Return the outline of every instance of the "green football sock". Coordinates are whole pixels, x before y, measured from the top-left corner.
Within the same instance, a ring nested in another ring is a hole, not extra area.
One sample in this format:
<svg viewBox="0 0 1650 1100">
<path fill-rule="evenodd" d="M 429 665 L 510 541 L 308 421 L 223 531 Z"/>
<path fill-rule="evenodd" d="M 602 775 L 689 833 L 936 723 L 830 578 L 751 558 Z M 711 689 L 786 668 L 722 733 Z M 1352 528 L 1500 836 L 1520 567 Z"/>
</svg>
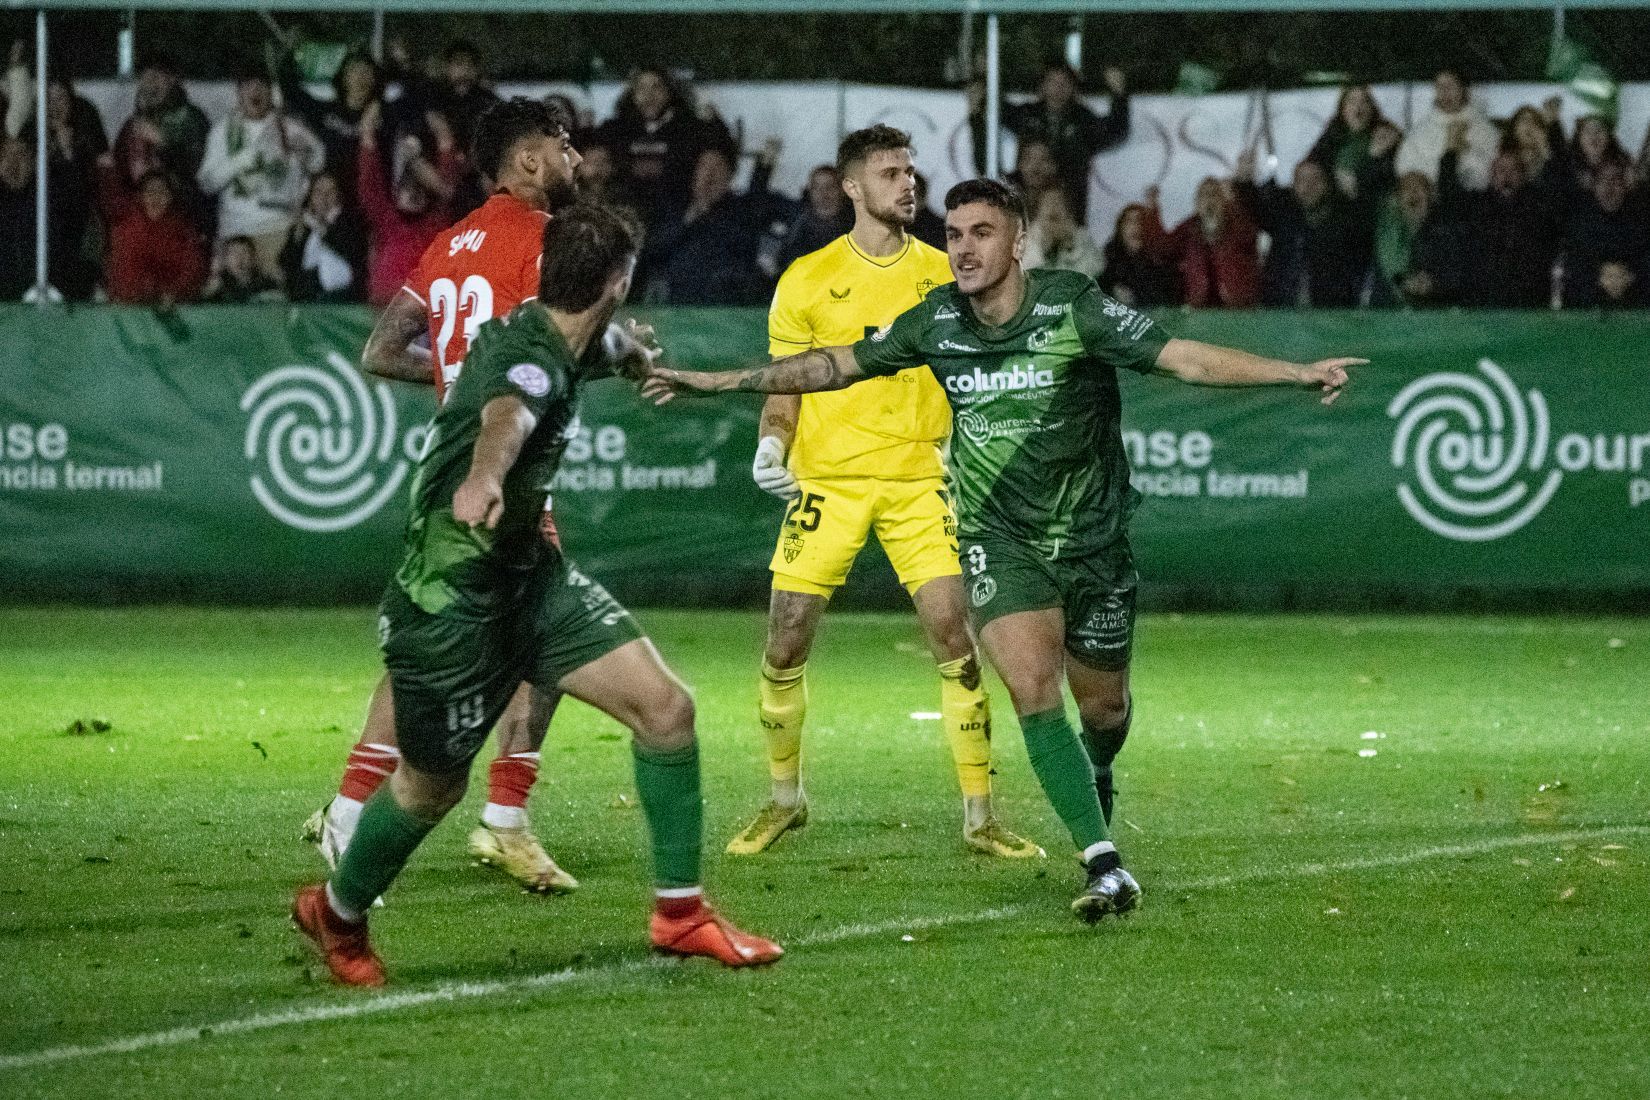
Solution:
<svg viewBox="0 0 1650 1100">
<path fill-rule="evenodd" d="M 385 783 L 364 805 L 355 831 L 331 881 L 332 894 L 344 905 L 358 913 L 365 913 L 388 888 L 401 871 L 414 851 L 436 824 L 412 815 L 395 801 L 389 786 Z"/>
<path fill-rule="evenodd" d="M 660 751 L 633 744 L 635 777 L 638 794 L 649 827 L 656 887 L 677 888 L 699 885 L 701 879 L 702 805 L 698 748 L 696 743 L 675 751 Z"/>
<path fill-rule="evenodd" d="M 1049 801 L 1068 829 L 1079 851 L 1108 839 L 1108 832 L 1096 791 L 1091 764 L 1062 707 L 1019 718 L 1030 763 Z"/>
<path fill-rule="evenodd" d="M 1083 741 L 1093 766 L 1094 781 L 1104 817 L 1109 829 L 1112 818 L 1117 791 L 1113 771 L 1113 763 L 1128 735 L 1132 719 L 1132 699 L 1128 704 L 1122 723 L 1116 727 L 1105 729 L 1096 729 L 1084 724 L 1082 731 Z"/>
</svg>

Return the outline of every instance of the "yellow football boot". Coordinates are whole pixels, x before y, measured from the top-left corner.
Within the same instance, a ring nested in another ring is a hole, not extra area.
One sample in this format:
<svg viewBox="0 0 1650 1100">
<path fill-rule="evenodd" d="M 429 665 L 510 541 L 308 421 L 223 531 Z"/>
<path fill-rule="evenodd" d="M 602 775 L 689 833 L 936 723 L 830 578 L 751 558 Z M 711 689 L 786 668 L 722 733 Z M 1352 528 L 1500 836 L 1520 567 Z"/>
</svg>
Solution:
<svg viewBox="0 0 1650 1100">
<path fill-rule="evenodd" d="M 988 855 L 1004 858 L 1042 858 L 1047 855 L 1041 846 L 1008 830 L 993 816 L 989 816 L 973 829 L 964 828 L 964 840 L 968 847 Z"/>
<path fill-rule="evenodd" d="M 794 807 L 784 807 L 773 801 L 767 803 L 752 822 L 727 844 L 726 853 L 736 855 L 753 855 L 763 852 L 771 846 L 787 831 L 803 827 L 808 822 L 808 806 L 805 798 L 800 798 Z"/>
</svg>

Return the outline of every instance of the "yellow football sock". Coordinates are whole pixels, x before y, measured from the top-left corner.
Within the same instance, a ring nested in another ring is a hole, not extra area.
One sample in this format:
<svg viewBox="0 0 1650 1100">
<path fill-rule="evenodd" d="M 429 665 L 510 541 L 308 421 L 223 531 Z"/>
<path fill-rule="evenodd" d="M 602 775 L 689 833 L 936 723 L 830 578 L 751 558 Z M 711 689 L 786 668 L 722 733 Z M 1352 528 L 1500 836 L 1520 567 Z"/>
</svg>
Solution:
<svg viewBox="0 0 1650 1100">
<path fill-rule="evenodd" d="M 806 663 L 790 669 L 776 669 L 763 660 L 760 686 L 759 716 L 766 740 L 769 766 L 776 801 L 795 803 L 799 791 L 801 734 L 807 706 Z"/>
<path fill-rule="evenodd" d="M 990 722 L 989 699 L 984 689 L 976 657 L 970 655 L 940 664 L 941 684 L 941 713 L 954 760 L 962 793 L 966 799 L 988 798 L 991 790 L 990 773 Z"/>
</svg>

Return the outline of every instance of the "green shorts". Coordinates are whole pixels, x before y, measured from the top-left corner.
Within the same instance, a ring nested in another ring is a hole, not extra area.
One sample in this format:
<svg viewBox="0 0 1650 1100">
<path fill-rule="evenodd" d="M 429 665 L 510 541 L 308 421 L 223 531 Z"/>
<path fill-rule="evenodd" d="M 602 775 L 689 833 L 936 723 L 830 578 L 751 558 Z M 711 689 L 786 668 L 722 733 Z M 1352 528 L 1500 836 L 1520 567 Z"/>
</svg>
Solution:
<svg viewBox="0 0 1650 1100">
<path fill-rule="evenodd" d="M 397 738 L 404 759 L 420 770 L 438 774 L 467 769 L 522 680 L 551 692 L 566 675 L 644 635 L 629 613 L 603 588 L 561 557 L 537 570 L 521 596 L 500 616 L 481 618 L 451 612 L 429 613 L 415 605 L 393 581 L 380 605 L 380 642 L 391 682 Z"/>
<path fill-rule="evenodd" d="M 962 536 L 961 543 L 963 577 L 973 623 L 977 632 L 994 619 L 1020 612 L 1061 608 L 1065 618 L 1065 647 L 1071 656 L 1086 666 L 1107 672 L 1125 669 L 1131 658 L 1138 577 L 1126 539 L 1081 557 L 1049 560 L 1030 547 L 1010 539 Z"/>
</svg>

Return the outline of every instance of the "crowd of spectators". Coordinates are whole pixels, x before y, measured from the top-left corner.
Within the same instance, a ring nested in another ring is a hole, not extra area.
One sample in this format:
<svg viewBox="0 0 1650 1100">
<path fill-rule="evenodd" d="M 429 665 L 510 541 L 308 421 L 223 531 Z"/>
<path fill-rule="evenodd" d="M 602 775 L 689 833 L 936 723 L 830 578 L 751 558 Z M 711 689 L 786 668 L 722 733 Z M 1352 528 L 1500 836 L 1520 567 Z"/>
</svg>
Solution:
<svg viewBox="0 0 1650 1100">
<path fill-rule="evenodd" d="M 1003 103 L 1002 122 L 1018 139 L 1011 180 L 1027 197 L 1026 265 L 1081 270 L 1125 302 L 1148 307 L 1650 307 L 1650 142 L 1634 163 L 1603 116 L 1584 115 L 1566 135 L 1556 99 L 1521 107 L 1505 122 L 1490 118 L 1457 73 L 1437 74 L 1431 109 L 1404 131 L 1382 115 L 1367 85 L 1345 87 L 1332 121 L 1285 182 L 1263 177 L 1251 149 L 1228 176 L 1202 180 L 1191 217 L 1166 227 L 1153 189 L 1124 209 L 1106 234 L 1086 223 L 1091 159 L 1129 138 L 1130 90 L 1120 69 L 1103 72 L 1106 114 L 1085 106 L 1079 72 L 1060 63 L 1048 66 L 1030 103 Z M 388 302 L 434 236 L 484 199 L 486 186 L 467 159 L 477 119 L 496 99 L 476 48 L 462 42 L 421 63 L 395 43 L 383 63 L 351 50 L 335 68 L 330 98 L 311 94 L 291 57 L 270 56 L 236 73 L 234 107 L 214 121 L 190 101 L 175 63 L 162 55 L 144 59 L 136 72 L 134 108 L 110 144 L 99 110 L 54 66 L 47 81 L 49 282 L 65 298 L 167 306 L 184 302 Z M 637 283 L 645 301 L 697 305 L 763 305 L 787 264 L 847 231 L 854 218 L 834 166 L 818 165 L 794 198 L 769 186 L 780 145 L 773 139 L 749 155 L 748 184 L 736 188 L 744 138 L 668 70 L 648 67 L 631 77 L 611 118 L 598 122 L 568 101 L 584 194 L 631 210 L 646 229 Z M 34 287 L 34 95 L 27 49 L 16 44 L 6 64 L 0 167 L 0 300 L 17 300 Z M 943 248 L 944 229 L 920 179 L 917 237 Z M 967 90 L 976 150 L 984 149 L 984 87 Z"/>
<path fill-rule="evenodd" d="M 1133 304 L 1231 308 L 1480 307 L 1650 308 L 1650 137 L 1635 164 L 1601 115 L 1582 116 L 1569 136 L 1562 131 L 1559 99 L 1521 107 L 1504 124 L 1489 118 L 1458 74 L 1445 71 L 1434 79 L 1432 107 L 1406 133 L 1382 116 L 1367 85 L 1343 88 L 1334 118 L 1285 184 L 1258 176 L 1255 151 L 1243 153 L 1229 178 L 1206 178 L 1197 188 L 1194 213 L 1170 230 L 1163 225 L 1154 192 L 1120 214 L 1096 278 L 1108 291 Z M 1064 229 L 1058 207 L 1051 222 L 1040 204 L 1032 233 Z"/>
</svg>

